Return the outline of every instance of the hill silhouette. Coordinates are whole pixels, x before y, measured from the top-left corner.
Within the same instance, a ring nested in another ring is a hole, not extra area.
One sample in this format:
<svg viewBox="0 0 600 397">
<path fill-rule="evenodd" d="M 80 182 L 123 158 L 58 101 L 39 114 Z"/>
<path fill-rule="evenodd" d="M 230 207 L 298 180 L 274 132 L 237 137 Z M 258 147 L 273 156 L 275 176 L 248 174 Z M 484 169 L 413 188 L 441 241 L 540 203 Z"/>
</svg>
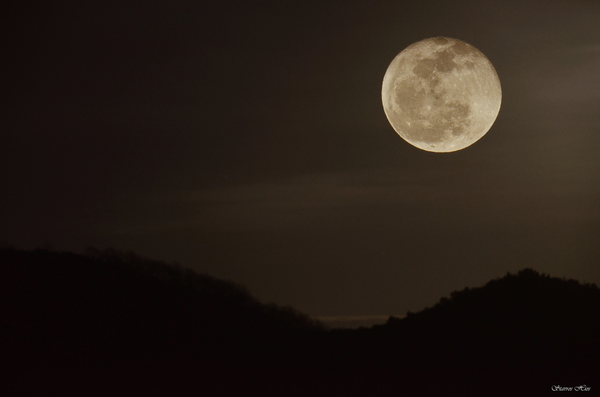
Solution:
<svg viewBox="0 0 600 397">
<path fill-rule="evenodd" d="M 5 380 L 0 383 L 2 395 L 121 396 L 141 395 L 148 396 L 441 396 L 510 396 L 547 394 L 553 385 L 576 386 L 587 384 L 594 393 L 600 369 L 600 292 L 597 286 L 541 275 L 529 269 L 491 281 L 482 287 L 455 292 L 432 307 L 402 318 L 391 317 L 386 324 L 357 330 L 327 330 L 321 324 L 291 308 L 259 303 L 244 287 L 178 266 L 145 259 L 130 253 L 90 249 L 83 255 L 38 250 L 30 252 L 7 249 L 0 251 L 0 370 Z"/>
</svg>

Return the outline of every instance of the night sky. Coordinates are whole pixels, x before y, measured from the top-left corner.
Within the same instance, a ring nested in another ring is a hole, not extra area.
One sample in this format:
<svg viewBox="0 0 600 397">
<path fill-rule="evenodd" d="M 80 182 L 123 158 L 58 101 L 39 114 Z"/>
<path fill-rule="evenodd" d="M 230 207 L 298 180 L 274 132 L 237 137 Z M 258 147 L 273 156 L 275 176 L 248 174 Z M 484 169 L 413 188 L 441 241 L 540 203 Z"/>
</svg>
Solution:
<svg viewBox="0 0 600 397">
<path fill-rule="evenodd" d="M 489 280 L 528 267 L 555 276 L 600 284 L 600 2 L 596 1 L 291 1 L 121 1 L 19 3 L 3 11 L 3 124 L 0 151 L 0 242 L 24 249 L 43 247 L 79 252 L 89 246 L 130 251 L 156 260 L 175 261 L 198 271 L 244 284 L 259 300 L 290 306 L 313 316 L 365 316 L 368 321 L 421 310 L 457 289 L 480 286 Z M 421 151 L 402 140 L 388 123 L 381 104 L 381 81 L 391 60 L 411 43 L 433 36 L 456 37 L 483 51 L 497 70 L 503 89 L 502 107 L 493 128 L 479 141 L 460 152 L 438 154 Z"/>
</svg>

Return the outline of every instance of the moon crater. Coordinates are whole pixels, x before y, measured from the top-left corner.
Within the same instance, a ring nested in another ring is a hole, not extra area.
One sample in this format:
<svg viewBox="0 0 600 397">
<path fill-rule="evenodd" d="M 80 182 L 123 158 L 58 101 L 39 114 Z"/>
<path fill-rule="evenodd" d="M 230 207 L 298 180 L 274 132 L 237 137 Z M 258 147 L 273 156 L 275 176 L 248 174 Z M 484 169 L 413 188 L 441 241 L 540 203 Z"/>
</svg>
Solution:
<svg viewBox="0 0 600 397">
<path fill-rule="evenodd" d="M 490 129 L 498 114 L 501 102 L 501 88 L 498 76 L 493 66 L 485 56 L 473 46 L 456 39 L 438 37 L 420 41 L 408 47 L 395 57 L 387 69 L 382 86 L 382 99 L 385 113 L 391 125 L 400 136 L 412 145 L 424 150 L 436 152 L 450 152 L 462 149 L 476 142 Z"/>
</svg>

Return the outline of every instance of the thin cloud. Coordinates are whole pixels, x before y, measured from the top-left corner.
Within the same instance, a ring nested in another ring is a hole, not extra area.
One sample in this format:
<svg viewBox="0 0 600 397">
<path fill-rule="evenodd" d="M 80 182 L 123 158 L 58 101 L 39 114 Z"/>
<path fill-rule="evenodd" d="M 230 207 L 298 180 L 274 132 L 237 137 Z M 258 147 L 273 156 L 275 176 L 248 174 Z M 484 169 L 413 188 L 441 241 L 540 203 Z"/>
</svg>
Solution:
<svg viewBox="0 0 600 397">
<path fill-rule="evenodd" d="M 147 207 L 149 212 L 173 214 L 169 218 L 115 227 L 122 233 L 144 234 L 166 232 L 178 230 L 200 230 L 209 232 L 278 230 L 306 225 L 317 225 L 321 228 L 332 226 L 338 228 L 355 218 L 348 215 L 367 214 L 374 209 L 380 211 L 384 208 L 391 214 L 402 217 L 404 221 L 423 213 L 423 206 L 429 208 L 427 214 L 443 211 L 457 211 L 455 207 L 459 202 L 483 222 L 498 213 L 504 223 L 521 217 L 526 213 L 528 217 L 549 221 L 579 221 L 590 218 L 590 194 L 592 189 L 574 181 L 567 183 L 557 174 L 558 182 L 550 188 L 526 185 L 520 186 L 517 192 L 506 190 L 502 184 L 465 184 L 456 175 L 440 173 L 434 174 L 423 171 L 402 172 L 396 169 L 388 168 L 348 173 L 330 173 L 314 174 L 284 181 L 240 185 L 180 192 L 148 200 L 141 205 Z M 578 196 L 583 206 L 571 208 L 568 213 L 556 211 L 566 197 Z M 523 208 L 529 202 L 537 202 L 536 208 Z M 516 194 L 522 199 L 516 202 L 510 198 Z M 595 218 L 600 218 L 599 211 L 595 211 Z"/>
<path fill-rule="evenodd" d="M 441 193 L 431 181 L 442 177 L 424 172 L 401 173 L 392 169 L 378 169 L 351 173 L 326 173 L 309 175 L 281 182 L 249 184 L 182 192 L 155 199 L 151 206 L 164 207 L 184 207 L 189 209 L 185 217 L 157 223 L 121 228 L 121 232 L 130 233 L 144 233 L 177 229 L 232 230 L 269 230 L 285 228 L 291 225 L 306 224 L 321 218 L 334 218 L 342 221 L 349 210 L 384 205 L 392 206 L 405 205 L 431 200 L 441 194 L 446 195 L 457 194 L 453 189 Z"/>
</svg>

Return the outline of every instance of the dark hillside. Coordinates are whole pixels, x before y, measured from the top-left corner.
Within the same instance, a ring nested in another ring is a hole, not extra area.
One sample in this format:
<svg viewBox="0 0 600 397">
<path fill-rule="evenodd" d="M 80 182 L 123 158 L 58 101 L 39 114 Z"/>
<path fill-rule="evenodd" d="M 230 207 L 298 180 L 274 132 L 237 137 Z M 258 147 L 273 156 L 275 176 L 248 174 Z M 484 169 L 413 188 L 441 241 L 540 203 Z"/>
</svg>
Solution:
<svg viewBox="0 0 600 397">
<path fill-rule="evenodd" d="M 453 292 L 450 298 L 444 298 L 433 307 L 400 319 L 391 317 L 385 325 L 372 327 L 361 340 L 369 356 L 376 355 L 384 373 L 398 364 L 408 373 L 412 373 L 414 382 L 420 384 L 429 384 L 436 393 L 443 393 L 448 384 L 465 391 L 466 387 L 474 390 L 489 389 L 484 395 L 537 395 L 541 390 L 548 391 L 552 385 L 579 385 L 595 383 L 599 378 L 600 370 L 600 291 L 596 285 L 583 285 L 576 281 L 555 278 L 526 269 L 515 275 L 508 274 L 500 279 L 493 280 L 482 287 Z M 439 388 L 435 384 L 429 374 L 435 374 Z"/>
<path fill-rule="evenodd" d="M 274 361 L 300 334 L 319 331 L 319 324 L 289 308 L 261 304 L 240 286 L 183 268 L 143 259 L 131 254 L 90 250 L 87 256 L 38 250 L 31 252 L 0 250 L 0 288 L 2 344 L 2 372 L 12 374 L 11 384 L 27 394 L 41 392 L 51 386 L 65 390 L 66 395 L 116 394 L 125 384 L 161 396 L 157 388 L 174 383 L 182 387 L 192 383 L 207 391 L 218 389 L 236 391 L 236 385 L 226 379 L 230 371 L 242 373 L 247 379 L 239 384 L 260 380 L 261 366 Z"/>
<path fill-rule="evenodd" d="M 325 330 L 321 325 L 290 308 L 261 304 L 240 286 L 177 266 L 143 259 L 132 254 L 109 251 L 88 250 L 86 255 L 37 251 L 0 250 L 0 372 L 2 376 L 0 395 L 123 396 L 476 396 L 535 396 L 549 393 L 553 385 L 573 386 L 588 385 L 597 393 L 600 370 L 600 291 L 596 286 L 550 277 L 529 269 L 488 282 L 485 286 L 452 293 L 433 307 L 400 319 L 391 317 L 386 325 L 354 330 Z"/>
</svg>

